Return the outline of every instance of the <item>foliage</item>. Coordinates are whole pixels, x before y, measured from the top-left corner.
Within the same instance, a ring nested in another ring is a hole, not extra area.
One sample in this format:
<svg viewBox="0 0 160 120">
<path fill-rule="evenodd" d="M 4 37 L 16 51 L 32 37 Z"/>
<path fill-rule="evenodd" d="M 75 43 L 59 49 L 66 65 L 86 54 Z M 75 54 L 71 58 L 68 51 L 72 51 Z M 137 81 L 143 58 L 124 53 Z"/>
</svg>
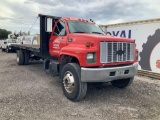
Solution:
<svg viewBox="0 0 160 120">
<path fill-rule="evenodd" d="M 0 40 L 3 39 L 4 39 L 8 38 L 8 34 L 11 34 L 11 31 L 6 31 L 8 30 L 2 29 L 0 27 Z"/>
</svg>

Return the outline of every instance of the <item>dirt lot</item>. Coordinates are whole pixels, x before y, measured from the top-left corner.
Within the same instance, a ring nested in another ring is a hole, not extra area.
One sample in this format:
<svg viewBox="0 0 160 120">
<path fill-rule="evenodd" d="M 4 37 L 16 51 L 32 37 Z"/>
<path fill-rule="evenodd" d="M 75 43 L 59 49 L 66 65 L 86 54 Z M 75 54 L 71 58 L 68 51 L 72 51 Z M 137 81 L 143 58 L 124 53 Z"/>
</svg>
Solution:
<svg viewBox="0 0 160 120">
<path fill-rule="evenodd" d="M 4 53 L 0 52 L 0 120 L 90 120 L 88 119 L 97 120 L 156 120 L 160 120 L 160 81 L 139 76 L 135 77 L 134 83 L 130 87 L 126 89 L 119 89 L 114 87 L 109 84 L 105 84 L 100 86 L 89 86 L 87 95 L 84 100 L 76 103 L 67 100 L 63 94 L 60 86 L 60 82 L 58 77 L 53 77 L 49 75 L 44 72 L 42 66 L 42 62 L 31 62 L 31 64 L 26 66 L 18 66 L 16 63 L 16 53 Z"/>
</svg>

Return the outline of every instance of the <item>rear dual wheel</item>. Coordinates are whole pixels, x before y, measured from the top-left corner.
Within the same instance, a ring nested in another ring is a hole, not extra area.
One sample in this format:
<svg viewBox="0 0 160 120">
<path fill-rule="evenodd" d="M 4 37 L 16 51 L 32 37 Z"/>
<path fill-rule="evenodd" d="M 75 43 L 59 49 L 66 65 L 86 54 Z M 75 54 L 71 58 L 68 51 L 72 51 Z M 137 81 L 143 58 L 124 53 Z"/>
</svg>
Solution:
<svg viewBox="0 0 160 120">
<path fill-rule="evenodd" d="M 24 65 L 24 54 L 22 50 L 18 50 L 17 53 L 17 64 L 20 65 Z"/>
<path fill-rule="evenodd" d="M 29 51 L 19 50 L 17 52 L 17 64 L 20 65 L 27 65 L 29 62 L 29 58 L 30 56 Z"/>
</svg>

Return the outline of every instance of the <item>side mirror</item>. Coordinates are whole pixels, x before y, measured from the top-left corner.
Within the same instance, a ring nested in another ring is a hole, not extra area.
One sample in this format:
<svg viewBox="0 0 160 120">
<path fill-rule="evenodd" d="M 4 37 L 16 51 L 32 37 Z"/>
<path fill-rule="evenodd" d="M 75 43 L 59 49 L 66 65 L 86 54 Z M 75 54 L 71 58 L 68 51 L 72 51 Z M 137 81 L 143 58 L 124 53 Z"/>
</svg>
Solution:
<svg viewBox="0 0 160 120">
<path fill-rule="evenodd" d="M 46 28 L 46 32 L 52 32 L 52 18 L 46 18 L 45 22 Z"/>
</svg>

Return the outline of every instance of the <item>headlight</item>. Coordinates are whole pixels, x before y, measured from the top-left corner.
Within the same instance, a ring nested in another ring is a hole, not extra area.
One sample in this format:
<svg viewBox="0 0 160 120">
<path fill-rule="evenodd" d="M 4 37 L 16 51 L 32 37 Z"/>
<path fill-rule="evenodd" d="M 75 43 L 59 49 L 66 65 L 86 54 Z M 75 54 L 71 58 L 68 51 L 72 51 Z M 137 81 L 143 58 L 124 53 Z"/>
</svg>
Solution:
<svg viewBox="0 0 160 120">
<path fill-rule="evenodd" d="M 87 55 L 87 59 L 93 59 L 93 53 L 88 53 Z"/>
<path fill-rule="evenodd" d="M 86 62 L 89 64 L 95 63 L 96 61 L 96 53 L 87 53 L 86 58 Z"/>
</svg>

